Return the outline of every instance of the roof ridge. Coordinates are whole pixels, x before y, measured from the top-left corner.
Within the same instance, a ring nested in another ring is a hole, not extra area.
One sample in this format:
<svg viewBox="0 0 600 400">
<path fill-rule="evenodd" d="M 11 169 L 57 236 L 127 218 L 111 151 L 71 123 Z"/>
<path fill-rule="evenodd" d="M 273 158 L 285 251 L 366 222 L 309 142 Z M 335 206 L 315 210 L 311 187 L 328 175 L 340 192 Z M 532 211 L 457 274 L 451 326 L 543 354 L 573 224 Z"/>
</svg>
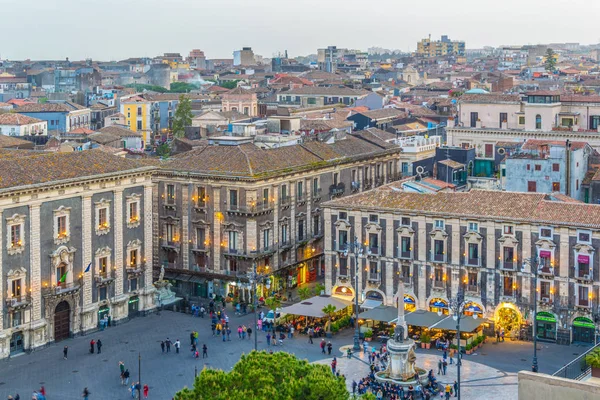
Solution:
<svg viewBox="0 0 600 400">
<path fill-rule="evenodd" d="M 248 164 L 249 170 L 250 171 L 250 175 L 254 175 L 253 169 L 249 158 L 248 155 L 241 146 L 238 145 L 237 147 L 242 153 L 245 157 Z"/>
<path fill-rule="evenodd" d="M 300 143 L 299 146 L 306 151 L 312 154 L 318 158 L 324 161 L 325 161 L 325 158 L 322 157 L 318 154 L 314 152 L 306 147 L 305 147 L 304 143 Z M 319 143 L 321 142 L 316 142 Z"/>
</svg>

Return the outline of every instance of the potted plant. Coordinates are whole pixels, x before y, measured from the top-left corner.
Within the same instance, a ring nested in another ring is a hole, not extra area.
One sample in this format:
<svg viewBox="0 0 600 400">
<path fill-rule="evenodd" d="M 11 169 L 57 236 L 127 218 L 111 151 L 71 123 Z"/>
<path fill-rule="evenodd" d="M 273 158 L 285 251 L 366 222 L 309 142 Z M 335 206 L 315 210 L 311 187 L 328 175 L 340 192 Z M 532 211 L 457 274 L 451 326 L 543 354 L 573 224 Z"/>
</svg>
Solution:
<svg viewBox="0 0 600 400">
<path fill-rule="evenodd" d="M 371 329 L 369 329 L 365 331 L 364 334 L 365 341 L 370 342 L 372 338 L 373 334 L 373 333 Z"/>
<path fill-rule="evenodd" d="M 592 377 L 599 378 L 600 378 L 600 348 L 597 348 L 585 356 L 585 360 L 586 362 L 591 368 Z"/>
<path fill-rule="evenodd" d="M 322 310 L 323 313 L 328 316 L 327 333 L 327 337 L 332 337 L 331 332 L 332 318 L 336 311 L 337 307 L 331 304 L 327 304 Z"/>
<path fill-rule="evenodd" d="M 430 344 L 431 338 L 426 333 L 422 333 L 420 339 L 421 343 L 421 347 L 429 349 L 430 348 Z"/>
<path fill-rule="evenodd" d="M 473 347 L 471 343 L 470 343 L 466 345 L 466 353 L 467 355 L 471 355 L 473 350 L 472 351 Z"/>
<path fill-rule="evenodd" d="M 450 347 L 450 357 L 453 357 L 455 352 L 457 351 L 457 345 L 451 344 Z"/>
</svg>

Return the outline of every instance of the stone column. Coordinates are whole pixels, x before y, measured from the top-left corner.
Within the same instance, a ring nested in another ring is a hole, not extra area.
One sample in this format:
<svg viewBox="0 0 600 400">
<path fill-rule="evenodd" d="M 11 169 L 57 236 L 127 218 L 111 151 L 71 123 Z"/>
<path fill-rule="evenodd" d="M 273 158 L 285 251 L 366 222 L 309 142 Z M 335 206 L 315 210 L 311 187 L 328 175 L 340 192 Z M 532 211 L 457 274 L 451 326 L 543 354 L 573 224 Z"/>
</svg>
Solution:
<svg viewBox="0 0 600 400">
<path fill-rule="evenodd" d="M 40 204 L 34 204 L 29 206 L 30 220 L 30 239 L 29 243 L 30 249 L 30 269 L 32 297 L 33 320 L 38 320 L 42 318 L 41 301 L 41 297 L 42 284 L 41 279 L 40 228 Z M 4 225 L 3 221 L 0 225 Z"/>
<path fill-rule="evenodd" d="M 528 226 L 524 226 L 522 232 L 522 256 L 519 261 L 524 265 L 523 269 L 527 272 L 532 272 L 530 261 L 526 265 L 525 260 L 530 259 L 532 255 L 531 252 L 532 243 L 531 242 L 531 231 Z M 521 294 L 521 297 L 525 297 L 529 303 L 531 290 L 536 290 L 531 288 L 531 281 L 528 276 L 524 276 L 522 280 L 522 288 L 518 288 Z M 525 309 L 520 311 L 525 312 Z"/>
<path fill-rule="evenodd" d="M 192 196 L 190 185 L 182 184 L 182 204 L 181 223 L 182 263 L 182 269 L 190 269 L 189 257 L 190 251 L 189 217 L 189 200 L 190 196 Z"/>
<path fill-rule="evenodd" d="M 148 193 L 148 188 L 145 189 L 144 204 L 149 203 L 151 204 L 150 214 L 146 214 L 146 208 L 144 211 L 144 219 L 151 215 L 152 216 L 151 221 L 152 232 L 156 233 L 152 237 L 150 242 L 147 242 L 148 245 L 152 244 L 153 251 L 150 258 L 147 257 L 147 261 L 152 260 L 151 264 L 153 267 L 160 268 L 160 256 L 159 213 L 159 208 L 161 205 L 159 201 L 159 196 L 158 183 L 152 187 L 151 194 L 152 192 L 151 198 L 146 197 Z"/>
<path fill-rule="evenodd" d="M 126 245 L 123 241 L 123 226 L 124 222 L 123 213 L 123 188 L 116 188 L 114 192 L 114 218 L 115 222 L 114 231 L 114 244 L 115 266 L 116 270 L 114 288 L 115 286 L 115 298 L 117 298 L 123 294 L 124 272 L 124 246 Z M 116 317 L 114 314 L 112 318 Z"/>
<path fill-rule="evenodd" d="M 386 239 L 386 247 L 385 251 L 387 262 L 386 260 L 385 287 L 386 300 L 384 304 L 393 305 L 393 300 L 394 292 L 393 283 L 395 274 L 393 261 L 394 255 L 394 235 L 395 235 L 393 222 L 395 218 L 390 213 L 383 216 L 386 221 L 385 237 Z"/>
<path fill-rule="evenodd" d="M 144 187 L 144 194 L 143 198 L 144 210 L 143 209 L 144 243 L 143 249 L 144 253 L 143 258 L 146 264 L 146 268 L 144 274 L 145 293 L 148 293 L 143 300 L 142 309 L 146 310 L 154 308 L 154 288 L 152 284 L 153 282 L 153 264 L 152 260 L 153 254 L 152 247 L 153 237 L 159 235 L 153 235 L 153 205 L 152 200 L 153 190 L 153 186 L 151 183 Z"/>
<path fill-rule="evenodd" d="M 220 191 L 222 187 L 217 186 L 213 188 L 212 204 L 214 209 L 213 222 L 213 230 L 212 251 L 213 271 L 218 272 L 222 269 L 221 262 L 221 249 L 222 251 L 221 242 L 223 241 L 221 227 L 222 229 L 223 215 L 221 209 Z"/>
<path fill-rule="evenodd" d="M 271 202 L 273 200 L 272 204 L 273 206 L 273 215 L 272 213 L 273 221 L 273 245 L 275 246 L 279 244 L 280 240 L 279 229 L 279 208 L 278 199 L 277 186 L 269 187 L 270 197 L 267 201 Z M 278 250 L 273 257 L 273 271 L 276 271 L 279 267 L 280 254 Z M 287 275 L 285 275 L 285 285 L 287 285 Z"/>
<path fill-rule="evenodd" d="M 92 199 L 91 195 L 84 195 L 82 198 L 82 250 L 81 254 L 82 258 L 83 278 L 83 306 L 84 312 L 92 303 L 92 294 L 93 274 L 92 270 L 95 268 L 92 251 L 92 225 L 94 221 L 92 210 Z M 86 273 L 85 271 L 90 262 L 92 262 L 92 268 Z M 120 221 L 115 218 L 115 225 L 118 225 Z"/>
<path fill-rule="evenodd" d="M 324 210 L 324 242 L 325 264 L 325 294 L 332 295 L 333 279 L 333 269 L 334 267 L 332 261 L 331 253 L 333 253 L 332 248 L 331 225 L 331 209 L 328 208 Z"/>
</svg>

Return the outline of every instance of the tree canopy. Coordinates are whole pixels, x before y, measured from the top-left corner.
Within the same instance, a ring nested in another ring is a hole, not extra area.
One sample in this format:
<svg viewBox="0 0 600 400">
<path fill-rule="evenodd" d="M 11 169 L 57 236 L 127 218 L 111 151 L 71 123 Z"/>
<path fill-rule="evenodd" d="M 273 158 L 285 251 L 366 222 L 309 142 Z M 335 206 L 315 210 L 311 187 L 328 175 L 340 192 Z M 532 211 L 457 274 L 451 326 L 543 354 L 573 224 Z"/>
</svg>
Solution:
<svg viewBox="0 0 600 400">
<path fill-rule="evenodd" d="M 194 90 L 198 89 L 198 86 L 196 85 L 184 82 L 174 82 L 170 84 L 170 92 L 175 93 L 188 93 L 192 90 Z"/>
<path fill-rule="evenodd" d="M 193 115 L 191 111 L 191 100 L 182 94 L 179 98 L 179 102 L 173 118 L 173 137 L 183 137 L 185 134 L 185 127 L 191 126 L 192 122 Z"/>
<path fill-rule="evenodd" d="M 545 58 L 544 67 L 548 72 L 554 72 L 557 61 L 557 54 L 550 48 L 548 48 L 546 52 Z"/>
<path fill-rule="evenodd" d="M 332 374 L 328 366 L 323 364 L 310 364 L 305 360 L 300 360 L 293 355 L 285 352 L 270 353 L 253 351 L 249 354 L 242 356 L 231 372 L 211 369 L 204 369 L 195 380 L 193 388 L 184 388 L 175 395 L 175 400 L 203 400 L 258 399 L 281 400 L 295 399 L 314 400 L 345 400 L 350 397 L 343 377 L 337 377 Z"/>
<path fill-rule="evenodd" d="M 222 88 L 232 89 L 236 88 L 239 81 L 240 80 L 234 80 L 230 81 L 225 81 L 220 83 L 219 86 L 224 87 Z"/>
</svg>

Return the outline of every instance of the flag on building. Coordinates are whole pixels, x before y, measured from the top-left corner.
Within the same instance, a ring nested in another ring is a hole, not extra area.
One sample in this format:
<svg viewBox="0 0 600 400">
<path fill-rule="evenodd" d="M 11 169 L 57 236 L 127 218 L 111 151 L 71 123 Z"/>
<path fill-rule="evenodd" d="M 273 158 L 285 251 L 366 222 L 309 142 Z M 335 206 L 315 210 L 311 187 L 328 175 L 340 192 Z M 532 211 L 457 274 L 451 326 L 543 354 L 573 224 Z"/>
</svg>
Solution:
<svg viewBox="0 0 600 400">
<path fill-rule="evenodd" d="M 67 272 L 65 272 L 60 279 L 58 283 L 58 287 L 59 286 L 66 281 Z"/>
<path fill-rule="evenodd" d="M 92 262 L 90 262 L 85 270 L 85 273 L 89 272 L 92 264 Z"/>
</svg>

